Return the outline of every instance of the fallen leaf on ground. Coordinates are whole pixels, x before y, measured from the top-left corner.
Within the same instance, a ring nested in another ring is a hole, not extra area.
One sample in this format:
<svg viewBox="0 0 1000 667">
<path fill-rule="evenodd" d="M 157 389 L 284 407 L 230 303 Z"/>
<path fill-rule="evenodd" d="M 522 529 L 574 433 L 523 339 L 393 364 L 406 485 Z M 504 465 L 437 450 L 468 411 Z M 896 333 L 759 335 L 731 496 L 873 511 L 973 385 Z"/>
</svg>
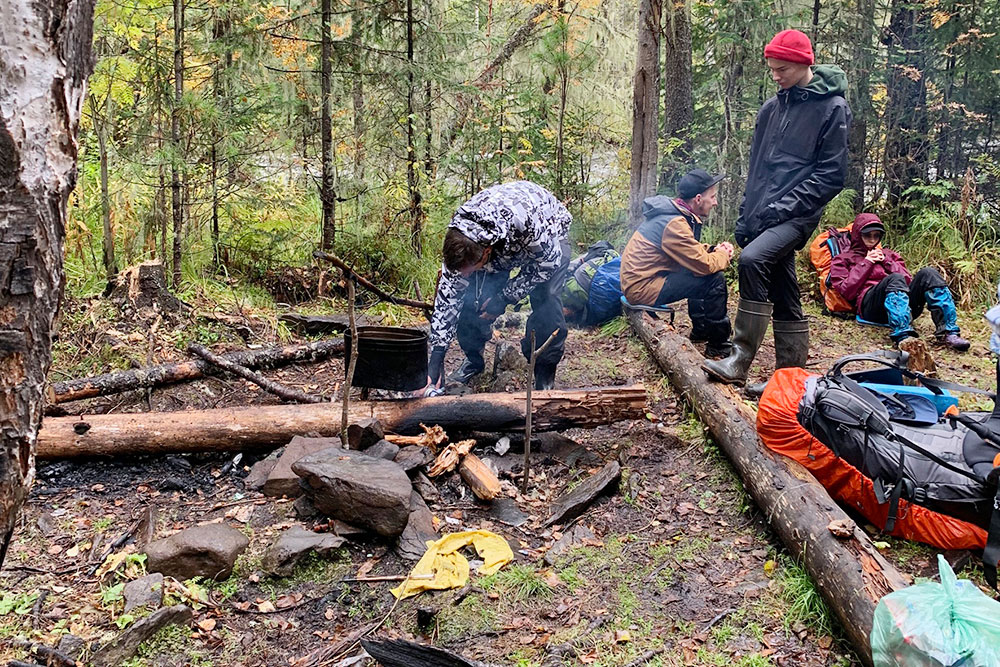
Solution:
<svg viewBox="0 0 1000 667">
<path fill-rule="evenodd" d="M 259 612 L 264 613 L 272 613 L 277 610 L 275 606 L 271 601 L 267 600 L 259 601 L 257 605 Z"/>
<path fill-rule="evenodd" d="M 207 618 L 198 622 L 197 624 L 200 629 L 206 632 L 210 632 L 215 629 L 217 623 L 216 619 L 212 618 Z"/>
</svg>

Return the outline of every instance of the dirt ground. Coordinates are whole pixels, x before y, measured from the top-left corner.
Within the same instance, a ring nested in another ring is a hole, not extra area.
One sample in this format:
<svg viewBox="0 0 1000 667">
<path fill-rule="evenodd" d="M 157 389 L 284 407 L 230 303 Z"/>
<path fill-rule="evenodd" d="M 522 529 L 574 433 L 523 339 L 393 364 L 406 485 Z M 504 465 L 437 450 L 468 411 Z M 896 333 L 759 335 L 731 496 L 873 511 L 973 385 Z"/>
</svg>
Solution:
<svg viewBox="0 0 1000 667">
<path fill-rule="evenodd" d="M 345 576 L 405 574 L 413 564 L 397 557 L 392 544 L 372 539 L 351 540 L 334 560 L 311 559 L 286 578 L 269 577 L 259 572 L 261 553 L 284 528 L 299 523 L 290 501 L 265 498 L 243 486 L 250 466 L 267 452 L 43 462 L 0 576 L 0 639 L 19 636 L 53 645 L 67 632 L 98 645 L 135 620 L 123 614 L 119 583 L 143 575 L 141 559 L 122 555 L 116 569 L 98 569 L 109 546 L 153 506 L 158 536 L 203 522 L 222 521 L 241 529 L 251 541 L 229 580 L 169 582 L 166 602 L 192 604 L 197 612 L 191 628 L 166 628 L 126 665 L 332 665 L 359 652 L 355 639 L 364 634 L 427 641 L 477 660 L 503 665 L 733 665 L 747 667 L 857 664 L 804 573 L 786 554 L 742 488 L 724 456 L 669 387 L 636 338 L 619 319 L 602 329 L 572 330 L 556 388 L 644 382 L 650 395 L 646 419 L 554 435 L 533 459 L 530 493 L 515 494 L 513 481 L 521 475 L 521 456 L 516 441 L 505 457 L 484 446 L 477 453 L 492 462 L 526 520 L 522 524 L 476 501 L 455 474 L 438 480 L 442 500 L 430 506 L 441 532 L 481 528 L 501 533 L 515 552 L 515 561 L 492 576 L 474 576 L 465 590 L 423 594 L 398 602 L 389 592 L 394 583 L 344 583 Z M 104 365 L 182 356 L 183 340 L 196 337 L 220 350 L 244 345 L 229 324 L 197 319 L 159 328 L 155 340 L 137 324 L 96 331 L 105 304 L 71 303 L 52 378 L 79 375 Z M 241 380 L 211 378 L 174 387 L 92 400 L 72 408 L 73 413 L 186 409 L 274 403 L 275 399 Z M 578 520 L 595 535 L 549 565 L 543 555 L 567 527 L 541 528 L 553 499 L 614 458 L 624 467 L 619 492 L 598 501 Z M 837 357 L 886 345 L 885 331 L 827 317 L 809 305 L 813 336 L 810 366 L 820 371 Z M 965 355 L 935 350 L 941 377 L 993 389 L 986 328 L 971 315 L 960 320 L 974 347 Z M 285 384 L 330 396 L 337 394 L 344 367 L 335 360 L 267 373 Z M 932 576 L 933 549 L 881 537 L 894 564 L 912 576 Z M 497 390 L 523 390 L 524 367 L 513 363 L 495 382 Z M 509 325 L 498 328 L 495 343 L 517 344 L 519 316 L 508 316 Z M 770 336 L 751 374 L 766 377 L 774 363 Z M 253 343 L 269 343 L 282 329 L 272 322 L 253 331 Z M 27 659 L 25 651 L 0 643 L 0 660 Z M 449 354 L 449 371 L 458 367 L 460 352 Z M 417 613 L 422 608 L 432 620 L 420 626 Z M 917 327 L 929 336 L 926 314 Z M 688 331 L 683 313 L 676 327 Z M 128 555 L 131 545 L 113 551 Z"/>
</svg>

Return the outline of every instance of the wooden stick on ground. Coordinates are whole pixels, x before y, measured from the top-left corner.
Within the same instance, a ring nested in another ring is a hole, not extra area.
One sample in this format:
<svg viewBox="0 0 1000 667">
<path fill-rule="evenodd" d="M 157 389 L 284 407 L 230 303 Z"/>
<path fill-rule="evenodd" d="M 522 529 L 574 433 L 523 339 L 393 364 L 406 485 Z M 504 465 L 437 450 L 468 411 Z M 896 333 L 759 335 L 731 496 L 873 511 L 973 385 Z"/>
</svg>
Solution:
<svg viewBox="0 0 1000 667">
<path fill-rule="evenodd" d="M 558 329 L 554 331 L 542 346 L 536 351 L 535 346 L 535 331 L 533 328 L 530 334 L 530 347 L 532 351 L 530 357 L 527 375 L 525 419 L 525 431 L 523 473 L 521 488 L 521 494 L 527 494 L 529 479 L 532 426 L 532 391 L 534 383 L 534 374 L 537 357 L 545 352 L 551 345 L 563 329 Z"/>
<path fill-rule="evenodd" d="M 213 353 L 205 347 L 195 342 L 188 345 L 188 352 L 196 355 L 208 362 L 247 380 L 267 391 L 287 401 L 299 403 L 319 403 L 324 402 L 324 398 L 306 393 L 271 380 L 256 372 L 218 355 Z"/>
<path fill-rule="evenodd" d="M 313 251 L 313 257 L 325 260 L 342 270 L 347 277 L 353 277 L 358 283 L 384 300 L 395 304 L 422 309 L 427 317 L 434 308 L 432 304 L 394 296 L 387 293 L 359 274 L 349 265 L 335 255 L 318 250 Z"/>
<path fill-rule="evenodd" d="M 351 339 L 352 344 L 343 386 L 342 396 L 343 400 L 341 426 L 341 441 L 346 449 L 348 441 L 347 435 L 350 394 L 360 344 L 355 317 L 355 284 L 351 274 L 345 271 L 344 276 L 346 280 L 348 292 L 348 308 Z"/>
<path fill-rule="evenodd" d="M 628 320 L 676 389 L 682 394 L 728 456 L 747 490 L 793 557 L 802 563 L 842 625 L 858 655 L 867 666 L 872 664 L 869 641 L 875 606 L 884 595 L 907 586 L 907 581 L 876 549 L 864 531 L 856 527 L 846 539 L 836 539 L 829 528 L 831 522 L 848 520 L 847 516 L 806 469 L 790 459 L 775 454 L 758 442 L 754 416 L 734 388 L 709 381 L 700 367 L 703 358 L 684 337 L 662 328 L 656 328 L 637 310 L 628 313 Z"/>
<path fill-rule="evenodd" d="M 114 372 L 101 375 L 58 382 L 51 385 L 50 403 L 59 403 L 194 380 L 205 376 L 219 373 L 218 368 L 200 358 L 181 362 Z M 274 368 L 295 363 L 309 363 L 340 355 L 344 353 L 344 342 L 340 338 L 284 347 L 275 347 L 258 350 L 239 350 L 219 356 L 249 369 Z"/>
</svg>

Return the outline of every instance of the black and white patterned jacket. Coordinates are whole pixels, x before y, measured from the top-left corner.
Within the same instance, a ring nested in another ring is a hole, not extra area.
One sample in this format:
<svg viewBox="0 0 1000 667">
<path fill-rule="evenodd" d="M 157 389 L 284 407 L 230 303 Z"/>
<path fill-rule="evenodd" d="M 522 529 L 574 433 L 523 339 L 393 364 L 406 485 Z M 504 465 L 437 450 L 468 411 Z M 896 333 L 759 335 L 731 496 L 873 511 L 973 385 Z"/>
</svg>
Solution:
<svg viewBox="0 0 1000 667">
<path fill-rule="evenodd" d="M 571 214 L 552 193 L 539 185 L 526 181 L 517 181 L 490 187 L 480 192 L 460 206 L 449 225 L 484 246 L 492 246 L 493 252 L 485 270 L 492 272 L 520 270 L 506 285 L 502 295 L 508 304 L 519 302 L 536 286 L 545 282 L 556 272 L 563 258 L 562 245 L 567 241 Z M 447 348 L 454 337 L 468 279 L 443 267 L 437 293 L 431 323 L 430 344 L 432 348 Z"/>
</svg>

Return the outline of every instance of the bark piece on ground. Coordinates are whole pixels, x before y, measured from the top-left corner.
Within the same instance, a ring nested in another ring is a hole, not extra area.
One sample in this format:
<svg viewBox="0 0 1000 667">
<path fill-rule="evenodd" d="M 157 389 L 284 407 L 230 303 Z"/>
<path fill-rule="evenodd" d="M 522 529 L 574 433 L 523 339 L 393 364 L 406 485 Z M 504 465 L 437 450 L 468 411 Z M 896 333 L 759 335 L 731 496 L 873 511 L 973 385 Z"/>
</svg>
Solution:
<svg viewBox="0 0 1000 667">
<path fill-rule="evenodd" d="M 287 313 L 280 316 L 279 320 L 292 326 L 297 332 L 307 335 L 341 334 L 350 327 L 348 315 L 305 315 L 297 313 Z M 366 318 L 357 317 L 357 326 L 365 326 L 369 323 Z"/>
<path fill-rule="evenodd" d="M 141 644 L 152 637 L 161 629 L 169 625 L 175 624 L 180 625 L 189 623 L 192 618 L 192 610 L 188 607 L 181 604 L 169 607 L 163 608 L 138 621 L 109 643 L 97 651 L 93 657 L 93 663 L 99 667 L 113 667 L 121 664 L 133 656 Z"/>
<path fill-rule="evenodd" d="M 411 493 L 410 502 L 410 513 L 406 527 L 400 537 L 397 547 L 398 554 L 406 560 L 417 561 L 423 556 L 427 549 L 426 542 L 438 539 L 438 535 L 433 526 L 433 516 L 422 497 L 414 489 Z"/>
<path fill-rule="evenodd" d="M 163 602 L 163 575 L 157 572 L 126 583 L 123 592 L 125 602 L 124 613 L 128 613 L 133 609 L 144 606 L 154 610 L 159 609 Z"/>
<path fill-rule="evenodd" d="M 470 488 L 476 497 L 487 502 L 493 501 L 499 494 L 501 490 L 500 482 L 496 475 L 478 456 L 470 452 L 463 457 L 459 467 L 459 473 L 462 479 Z"/>
<path fill-rule="evenodd" d="M 377 418 L 366 418 L 350 424 L 347 429 L 347 433 L 348 447 L 353 450 L 365 450 L 386 437 L 382 423 Z"/>
<path fill-rule="evenodd" d="M 428 448 L 420 445 L 410 445 L 401 448 L 398 453 L 393 459 L 404 471 L 409 472 L 427 465 L 434 460 L 434 455 Z"/>
<path fill-rule="evenodd" d="M 281 535 L 264 554 L 261 562 L 263 571 L 278 576 L 290 576 L 300 560 L 310 553 L 316 553 L 321 556 L 327 556 L 344 544 L 345 538 L 328 533 L 317 533 L 298 526 L 294 526 L 284 531 Z"/>
<path fill-rule="evenodd" d="M 278 453 L 273 453 L 266 458 L 256 462 L 251 467 L 250 471 L 244 481 L 245 488 L 251 490 L 261 490 L 276 466 L 279 457 Z"/>
<path fill-rule="evenodd" d="M 401 534 L 407 524 L 412 485 L 406 473 L 396 463 L 374 458 L 353 450 L 337 448 L 330 448 L 302 458 L 292 465 L 292 470 L 305 480 L 314 503 L 325 515 L 367 528 L 385 537 L 395 537 Z"/>
<path fill-rule="evenodd" d="M 261 489 L 262 493 L 269 496 L 276 497 L 284 496 L 295 497 L 301 495 L 300 477 L 293 472 L 292 465 L 297 461 L 308 455 L 330 448 L 341 448 L 341 440 L 336 437 L 314 438 L 294 436 L 288 444 Z"/>
<path fill-rule="evenodd" d="M 81 656 L 86 644 L 84 639 L 73 634 L 68 633 L 61 636 L 57 645 L 56 650 L 60 653 L 76 660 Z"/>
<path fill-rule="evenodd" d="M 244 534 L 232 527 L 222 524 L 206 524 L 186 529 L 166 538 L 155 541 L 146 546 L 147 568 L 150 572 L 159 572 L 182 581 L 197 576 L 219 581 L 230 576 L 237 557 L 249 546 L 249 541 Z"/>
<path fill-rule="evenodd" d="M 539 451 L 571 468 L 583 468 L 596 466 L 602 463 L 601 457 L 576 441 L 558 432 L 539 433 L 535 438 L 539 446 Z"/>
<path fill-rule="evenodd" d="M 551 566 L 555 566 L 559 559 L 566 555 L 573 548 L 587 541 L 596 541 L 596 537 L 592 531 L 581 523 L 573 526 L 562 535 L 550 548 L 543 557 L 544 562 Z"/>
<path fill-rule="evenodd" d="M 434 503 L 440 501 L 440 493 L 437 487 L 423 471 L 417 471 L 412 478 L 413 487 L 427 503 Z"/>
<path fill-rule="evenodd" d="M 457 654 L 429 645 L 423 645 L 401 639 L 379 640 L 361 639 L 362 646 L 382 667 L 493 667 L 485 663 L 471 660 Z"/>
<path fill-rule="evenodd" d="M 400 450 L 399 446 L 387 440 L 383 439 L 378 441 L 373 445 L 365 449 L 364 453 L 375 458 L 379 458 L 390 461 L 394 460 Z"/>
<path fill-rule="evenodd" d="M 493 502 L 489 511 L 489 516 L 505 524 L 517 527 L 522 525 L 527 522 L 528 516 L 519 509 L 515 500 L 510 498 L 498 498 Z"/>
<path fill-rule="evenodd" d="M 620 478 L 621 472 L 620 464 L 616 461 L 610 461 L 600 471 L 588 478 L 572 490 L 556 499 L 553 505 L 552 513 L 545 523 L 545 527 L 557 524 L 564 524 L 582 515 L 589 505 L 599 496 L 606 491 L 615 488 Z"/>
</svg>

